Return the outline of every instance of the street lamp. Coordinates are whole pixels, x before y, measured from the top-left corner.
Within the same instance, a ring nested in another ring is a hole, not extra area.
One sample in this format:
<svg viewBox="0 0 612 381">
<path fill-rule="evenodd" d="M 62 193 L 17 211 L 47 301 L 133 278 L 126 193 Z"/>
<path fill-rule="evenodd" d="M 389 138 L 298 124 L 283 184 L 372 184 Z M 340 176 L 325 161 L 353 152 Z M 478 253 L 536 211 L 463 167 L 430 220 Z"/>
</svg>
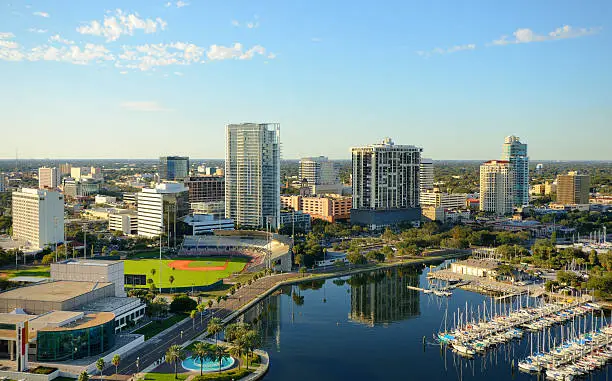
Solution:
<svg viewBox="0 0 612 381">
<path fill-rule="evenodd" d="M 136 360 L 137 373 L 139 373 L 140 357 L 138 356 Z"/>
</svg>

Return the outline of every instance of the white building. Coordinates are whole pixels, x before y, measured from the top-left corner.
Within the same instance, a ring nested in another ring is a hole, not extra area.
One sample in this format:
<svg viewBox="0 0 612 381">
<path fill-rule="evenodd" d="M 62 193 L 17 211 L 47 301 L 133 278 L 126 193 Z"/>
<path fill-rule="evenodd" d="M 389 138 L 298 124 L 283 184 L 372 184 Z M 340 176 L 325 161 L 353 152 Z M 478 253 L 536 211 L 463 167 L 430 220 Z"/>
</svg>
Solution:
<svg viewBox="0 0 612 381">
<path fill-rule="evenodd" d="M 276 229 L 279 225 L 280 221 L 280 124 L 272 123 L 267 124 L 246 123 L 242 124 L 231 124 L 226 127 L 225 196 L 225 217 L 233 219 L 238 227 L 264 228 L 269 224 Z"/>
<path fill-rule="evenodd" d="M 419 178 L 420 176 L 420 191 L 421 193 L 428 190 L 432 190 L 434 186 L 434 164 L 432 159 L 428 158 L 421 158 L 420 169 Z"/>
<path fill-rule="evenodd" d="M 109 230 L 114 231 L 121 231 L 125 235 L 137 234 L 138 230 L 138 219 L 137 212 L 125 210 L 126 211 L 119 211 L 109 214 Z"/>
<path fill-rule="evenodd" d="M 474 276 L 479 277 L 495 277 L 497 274 L 497 268 L 499 267 L 499 263 L 495 261 L 485 260 L 468 259 L 461 261 L 451 263 L 451 271 L 457 274 Z"/>
<path fill-rule="evenodd" d="M 170 231 L 174 232 L 176 221 L 187 214 L 189 209 L 188 198 L 188 188 L 181 183 L 175 182 L 163 182 L 165 183 L 157 184 L 155 188 L 144 188 L 141 193 L 137 193 L 137 203 L 138 235 L 148 237 L 155 237 L 160 235 L 163 225 L 165 234 Z"/>
<path fill-rule="evenodd" d="M 50 168 L 46 167 L 41 167 L 38 171 L 39 189 L 53 189 L 58 188 L 61 183 L 60 176 L 60 171 L 55 167 Z"/>
<path fill-rule="evenodd" d="M 299 165 L 299 181 L 306 179 L 309 185 L 317 185 L 338 184 L 339 180 L 338 171 L 334 163 L 324 156 L 317 157 L 301 158 Z"/>
<path fill-rule="evenodd" d="M 440 192 L 429 191 L 425 191 L 420 193 L 420 202 L 421 206 L 427 206 L 442 207 L 448 209 L 466 209 L 467 194 L 452 194 Z"/>
<path fill-rule="evenodd" d="M 116 203 L 116 197 L 104 195 L 96 195 L 95 198 L 95 204 L 111 204 Z"/>
<path fill-rule="evenodd" d="M 214 215 L 206 214 L 193 214 L 195 215 L 190 215 L 184 218 L 184 222 L 192 228 L 192 235 L 197 235 L 211 232 L 215 230 L 234 230 L 234 221 L 231 219 L 217 219 Z"/>
<path fill-rule="evenodd" d="M 12 196 L 13 237 L 17 239 L 22 239 L 27 241 L 30 246 L 41 248 L 60 242 L 64 242 L 64 197 L 61 193 L 53 191 L 23 188 L 13 191 Z"/>
<path fill-rule="evenodd" d="M 513 136 L 506 136 L 503 146 L 502 160 L 510 162 L 510 166 L 513 172 L 513 205 L 518 206 L 529 205 L 529 158 L 527 155 L 527 144 L 521 143 L 519 137 Z"/>
<path fill-rule="evenodd" d="M 490 212 L 500 215 L 512 213 L 513 209 L 513 172 L 509 161 L 492 160 L 484 163 L 480 167 L 480 200 L 479 207 L 481 211 Z"/>
</svg>

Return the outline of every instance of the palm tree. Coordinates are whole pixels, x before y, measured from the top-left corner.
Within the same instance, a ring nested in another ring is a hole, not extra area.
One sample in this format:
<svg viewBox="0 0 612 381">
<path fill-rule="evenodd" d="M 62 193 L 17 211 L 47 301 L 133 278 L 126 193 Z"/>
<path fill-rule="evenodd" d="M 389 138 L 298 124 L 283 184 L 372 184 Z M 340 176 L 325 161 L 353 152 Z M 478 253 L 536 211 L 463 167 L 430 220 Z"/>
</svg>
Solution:
<svg viewBox="0 0 612 381">
<path fill-rule="evenodd" d="M 89 376 L 87 372 L 88 371 L 84 371 L 78 375 L 78 381 L 89 381 Z"/>
<path fill-rule="evenodd" d="M 220 294 L 218 297 L 217 295 L 216 302 L 217 300 L 217 305 L 219 304 L 222 299 L 222 297 Z"/>
<path fill-rule="evenodd" d="M 96 362 L 96 367 L 100 372 L 100 377 L 102 377 L 102 372 L 106 364 L 103 358 L 99 358 Z"/>
<path fill-rule="evenodd" d="M 202 323 L 203 313 L 206 307 L 204 304 L 198 304 L 196 308 L 200 315 L 200 323 L 202 326 Z"/>
<path fill-rule="evenodd" d="M 221 319 L 217 318 L 212 318 L 209 322 L 207 328 L 207 330 L 208 334 L 216 336 L 215 337 L 215 344 L 219 343 L 218 342 L 218 335 L 222 330 Z"/>
<path fill-rule="evenodd" d="M 118 368 L 121 359 L 119 354 L 115 354 L 112 359 L 111 362 L 115 367 L 116 369 L 116 373 L 114 374 L 118 374 Z"/>
<path fill-rule="evenodd" d="M 179 345 L 173 345 L 168 348 L 168 349 L 166 353 L 166 361 L 167 363 L 174 364 L 175 375 L 175 379 L 177 379 L 177 366 L 178 362 L 184 360 L 185 358 L 186 357 L 182 347 Z"/>
<path fill-rule="evenodd" d="M 212 299 L 208 301 L 207 304 L 209 309 L 212 308 L 212 307 L 214 303 Z"/>
<path fill-rule="evenodd" d="M 247 358 L 247 370 L 249 365 L 249 353 L 253 354 L 253 351 L 261 345 L 261 338 L 257 331 L 253 330 L 250 330 L 244 334 L 244 341 Z"/>
<path fill-rule="evenodd" d="M 197 315 L 197 310 L 192 310 L 190 313 L 190 317 L 192 320 L 192 324 L 194 332 L 195 332 L 195 318 Z"/>
<path fill-rule="evenodd" d="M 226 356 L 227 358 L 228 354 L 227 349 L 222 346 L 218 345 L 215 345 L 212 349 L 212 359 L 219 362 L 219 373 L 221 370 L 222 365 L 222 361 Z"/>
<path fill-rule="evenodd" d="M 151 279 L 152 281 L 156 273 L 156 269 L 155 268 L 151 268 L 150 272 L 151 274 Z"/>
<path fill-rule="evenodd" d="M 203 373 L 203 361 L 209 358 L 210 358 L 211 353 L 210 346 L 203 342 L 197 342 L 194 347 L 191 358 L 200 361 L 200 366 L 201 376 Z"/>
<path fill-rule="evenodd" d="M 237 339 L 238 333 L 238 324 L 234 323 L 226 325 L 226 326 L 224 330 L 225 336 L 224 334 L 225 339 L 224 340 L 229 342 L 233 342 Z"/>
<path fill-rule="evenodd" d="M 171 286 L 171 293 L 172 291 L 172 285 L 175 279 L 173 275 L 170 275 L 169 280 L 169 282 Z"/>
<path fill-rule="evenodd" d="M 234 346 L 230 347 L 229 352 L 230 355 L 237 359 L 239 367 L 239 371 L 241 369 L 241 365 L 240 361 L 242 353 L 242 347 L 241 347 L 237 345 L 232 345 Z"/>
</svg>

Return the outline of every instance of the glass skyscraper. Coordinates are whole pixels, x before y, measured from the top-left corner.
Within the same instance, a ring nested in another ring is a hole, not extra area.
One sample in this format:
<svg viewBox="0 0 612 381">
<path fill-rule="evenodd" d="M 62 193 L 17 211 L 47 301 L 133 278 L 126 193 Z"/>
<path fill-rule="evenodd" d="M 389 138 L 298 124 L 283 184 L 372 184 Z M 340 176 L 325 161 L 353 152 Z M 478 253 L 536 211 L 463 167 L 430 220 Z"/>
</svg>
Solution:
<svg viewBox="0 0 612 381">
<path fill-rule="evenodd" d="M 189 157 L 169 156 L 165 157 L 160 157 L 159 170 L 159 174 L 160 180 L 168 180 L 172 181 L 179 180 L 184 180 L 189 174 Z"/>
<path fill-rule="evenodd" d="M 527 144 L 521 143 L 519 137 L 515 136 L 506 136 L 503 146 L 502 160 L 509 161 L 514 176 L 512 193 L 513 199 L 513 205 L 518 206 L 529 205 L 529 158 L 527 155 Z"/>
</svg>

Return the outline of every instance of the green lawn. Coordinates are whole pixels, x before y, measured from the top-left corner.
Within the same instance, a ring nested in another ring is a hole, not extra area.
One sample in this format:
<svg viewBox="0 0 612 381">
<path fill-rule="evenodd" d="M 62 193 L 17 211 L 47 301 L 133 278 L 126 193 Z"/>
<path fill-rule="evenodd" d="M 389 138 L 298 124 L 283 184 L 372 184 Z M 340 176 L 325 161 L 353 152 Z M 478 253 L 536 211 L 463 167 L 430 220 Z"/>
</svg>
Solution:
<svg viewBox="0 0 612 381">
<path fill-rule="evenodd" d="M 176 379 L 174 373 L 146 373 L 145 376 L 144 380 L 147 381 L 174 381 L 178 380 L 181 381 L 186 379 L 189 375 L 190 374 L 181 374 L 179 373 Z"/>
<path fill-rule="evenodd" d="M 193 260 L 188 266 L 189 268 L 200 267 L 223 266 L 228 257 L 220 257 L 192 258 L 186 257 L 184 258 L 174 258 L 170 260 L 164 259 L 162 262 L 161 287 L 165 288 L 176 287 L 186 287 L 208 285 L 227 277 L 233 273 L 242 271 L 249 260 L 241 257 L 234 257 L 229 261 L 226 270 L 201 271 L 173 269 L 167 265 L 174 260 Z M 159 259 L 131 259 L 124 261 L 125 274 L 146 274 L 148 278 L 152 278 L 156 286 L 159 287 Z M 172 274 L 174 278 L 174 282 L 170 285 L 169 278 Z M 156 273 L 152 276 L 151 269 L 155 269 Z"/>
<path fill-rule="evenodd" d="M 156 320 L 137 330 L 133 333 L 140 334 L 145 334 L 145 341 L 152 337 L 183 320 L 189 316 L 186 314 L 177 314 L 163 320 Z"/>
<path fill-rule="evenodd" d="M 39 266 L 31 266 L 15 270 L 15 269 L 0 270 L 0 272 L 6 274 L 7 278 L 12 278 L 20 276 L 43 277 L 50 277 L 50 266 L 44 265 Z"/>
</svg>

